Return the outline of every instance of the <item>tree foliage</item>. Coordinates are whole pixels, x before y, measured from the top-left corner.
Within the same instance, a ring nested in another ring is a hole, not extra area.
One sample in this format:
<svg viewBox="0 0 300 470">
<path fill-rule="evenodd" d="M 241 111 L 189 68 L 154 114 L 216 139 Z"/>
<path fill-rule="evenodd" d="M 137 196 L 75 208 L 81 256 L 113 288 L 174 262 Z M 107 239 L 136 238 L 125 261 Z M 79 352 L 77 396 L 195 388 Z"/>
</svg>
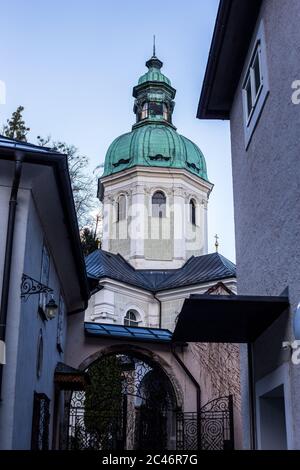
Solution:
<svg viewBox="0 0 300 470">
<path fill-rule="evenodd" d="M 96 181 L 94 175 L 89 174 L 87 169 L 89 161 L 87 156 L 81 154 L 75 146 L 62 141 L 53 141 L 49 136 L 46 138 L 39 136 L 37 138 L 39 145 L 48 147 L 63 154 L 67 155 L 70 178 L 72 187 L 75 206 L 80 232 L 85 228 L 83 227 L 93 225 L 93 218 L 91 214 L 91 211 L 96 208 L 97 203 L 95 198 L 96 192 Z"/>
<path fill-rule="evenodd" d="M 9 138 L 27 142 L 27 134 L 30 130 L 30 128 L 26 126 L 25 122 L 22 115 L 24 108 L 23 106 L 19 106 L 15 112 L 13 112 L 11 118 L 7 119 L 6 123 L 3 128 L 3 135 Z"/>
<path fill-rule="evenodd" d="M 89 227 L 85 227 L 81 232 L 81 242 L 83 250 L 84 255 L 86 256 L 94 251 L 99 248 L 100 248 L 100 242 L 98 238 L 97 239 L 97 234 L 95 230 L 91 230 Z"/>
<path fill-rule="evenodd" d="M 87 388 L 85 394 L 85 417 L 84 415 L 85 426 L 89 433 L 96 433 L 96 440 L 101 444 L 105 446 L 112 435 L 113 427 L 120 425 L 120 419 L 122 407 L 122 369 L 119 360 L 117 356 L 109 356 L 92 364 L 88 370 L 91 383 Z"/>
</svg>

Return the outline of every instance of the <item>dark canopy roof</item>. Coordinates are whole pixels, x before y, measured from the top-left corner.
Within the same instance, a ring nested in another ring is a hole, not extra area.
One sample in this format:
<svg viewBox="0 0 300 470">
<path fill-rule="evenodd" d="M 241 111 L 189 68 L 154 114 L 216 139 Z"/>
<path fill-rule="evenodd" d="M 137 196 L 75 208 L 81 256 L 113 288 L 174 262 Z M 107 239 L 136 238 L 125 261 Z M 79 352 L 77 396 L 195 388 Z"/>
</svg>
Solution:
<svg viewBox="0 0 300 470">
<path fill-rule="evenodd" d="M 202 295 L 196 294 L 185 300 L 183 307 L 177 321 L 172 340 L 176 342 L 209 342 L 232 343 L 246 343 L 255 341 L 289 306 L 288 298 L 284 296 L 277 297 L 257 296 L 249 296 L 235 295 L 231 296 L 211 295 Z"/>
<path fill-rule="evenodd" d="M 206 282 L 235 277 L 236 275 L 235 265 L 230 261 L 218 253 L 214 253 L 196 257 L 192 256 L 181 268 L 170 270 L 136 270 L 119 254 L 114 254 L 101 250 L 97 250 L 86 257 L 86 266 L 88 277 L 91 279 L 99 280 L 106 277 L 153 292 L 161 291 L 181 287 L 200 284 Z"/>
<path fill-rule="evenodd" d="M 258 15 L 262 0 L 221 0 L 220 3 L 214 30 L 210 51 L 197 113 L 197 117 L 201 119 L 229 119 L 229 115 L 233 98 L 242 70 L 244 62 Z"/>
</svg>

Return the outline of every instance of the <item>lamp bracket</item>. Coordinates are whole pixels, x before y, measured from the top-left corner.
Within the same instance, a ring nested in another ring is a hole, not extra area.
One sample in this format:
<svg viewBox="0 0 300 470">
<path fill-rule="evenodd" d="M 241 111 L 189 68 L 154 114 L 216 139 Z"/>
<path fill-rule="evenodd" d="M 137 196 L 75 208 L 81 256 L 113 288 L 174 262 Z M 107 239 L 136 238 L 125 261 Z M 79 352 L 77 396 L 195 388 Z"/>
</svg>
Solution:
<svg viewBox="0 0 300 470">
<path fill-rule="evenodd" d="M 54 289 L 52 289 L 38 281 L 27 275 L 23 273 L 22 277 L 21 288 L 21 298 L 25 301 L 27 301 L 30 295 L 36 294 L 47 293 L 52 293 Z"/>
</svg>

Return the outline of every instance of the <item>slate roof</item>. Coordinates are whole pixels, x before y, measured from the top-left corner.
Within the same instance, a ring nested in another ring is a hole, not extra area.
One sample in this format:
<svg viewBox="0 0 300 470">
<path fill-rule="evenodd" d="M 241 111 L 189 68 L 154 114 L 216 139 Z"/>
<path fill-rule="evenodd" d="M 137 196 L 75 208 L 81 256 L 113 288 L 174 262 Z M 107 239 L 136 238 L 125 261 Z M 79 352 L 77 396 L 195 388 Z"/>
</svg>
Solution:
<svg viewBox="0 0 300 470">
<path fill-rule="evenodd" d="M 234 277 L 236 276 L 236 272 L 235 265 L 230 261 L 218 253 L 214 253 L 196 257 L 192 256 L 181 268 L 169 270 L 136 270 L 119 254 L 110 253 L 103 250 L 97 250 L 86 257 L 86 267 L 88 277 L 93 280 L 99 280 L 106 277 L 112 279 L 153 292 L 156 292 L 180 287 L 196 285 L 211 281 Z"/>
</svg>

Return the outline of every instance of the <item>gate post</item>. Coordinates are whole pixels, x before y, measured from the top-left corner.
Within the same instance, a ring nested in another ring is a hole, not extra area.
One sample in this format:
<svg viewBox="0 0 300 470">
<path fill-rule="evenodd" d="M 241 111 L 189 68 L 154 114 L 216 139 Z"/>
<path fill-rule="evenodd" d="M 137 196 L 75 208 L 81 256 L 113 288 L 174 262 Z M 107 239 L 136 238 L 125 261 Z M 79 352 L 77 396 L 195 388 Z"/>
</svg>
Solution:
<svg viewBox="0 0 300 470">
<path fill-rule="evenodd" d="M 198 412 L 197 413 L 197 449 L 199 452 L 202 448 L 201 435 L 201 411 L 200 411 Z"/>
<path fill-rule="evenodd" d="M 231 393 L 228 397 L 229 418 L 230 439 L 230 450 L 233 450 L 234 448 L 234 423 L 233 404 L 233 396 Z"/>
</svg>

